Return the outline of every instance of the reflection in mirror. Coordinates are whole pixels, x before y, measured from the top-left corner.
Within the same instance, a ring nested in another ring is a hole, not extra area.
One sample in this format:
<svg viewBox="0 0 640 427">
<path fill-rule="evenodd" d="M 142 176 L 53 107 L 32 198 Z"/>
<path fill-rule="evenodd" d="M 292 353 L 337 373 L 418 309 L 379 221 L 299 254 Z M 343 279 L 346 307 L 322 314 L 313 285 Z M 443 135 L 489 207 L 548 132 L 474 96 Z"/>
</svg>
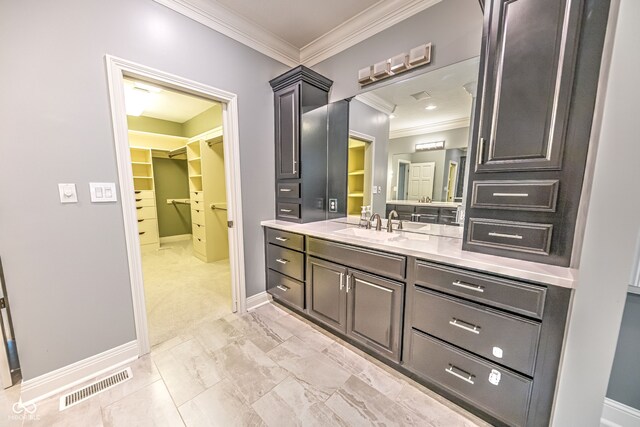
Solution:
<svg viewBox="0 0 640 427">
<path fill-rule="evenodd" d="M 374 166 L 372 188 L 374 211 L 385 212 L 382 203 L 376 203 L 376 190 L 381 187 L 384 204 L 437 202 L 438 206 L 454 207 L 462 203 L 466 193 L 467 149 L 469 142 L 469 130 L 478 70 L 479 59 L 476 57 L 382 87 L 357 96 L 350 104 L 350 130 L 363 124 L 385 123 L 389 127 L 386 132 L 375 139 L 374 153 L 386 158 L 372 161 Z M 379 117 L 380 111 L 386 111 L 387 121 Z"/>
</svg>

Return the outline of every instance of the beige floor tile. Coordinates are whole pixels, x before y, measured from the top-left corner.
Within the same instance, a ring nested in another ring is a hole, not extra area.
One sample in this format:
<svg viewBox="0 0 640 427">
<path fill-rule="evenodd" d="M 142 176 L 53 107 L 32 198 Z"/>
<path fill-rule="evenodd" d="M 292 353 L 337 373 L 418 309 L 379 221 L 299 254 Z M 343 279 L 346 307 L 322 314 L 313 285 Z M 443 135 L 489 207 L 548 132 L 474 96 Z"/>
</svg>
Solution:
<svg viewBox="0 0 640 427">
<path fill-rule="evenodd" d="M 266 353 L 294 335 L 290 331 L 275 321 L 256 312 L 250 312 L 230 322 L 233 327 L 239 330 L 257 346 Z"/>
<path fill-rule="evenodd" d="M 248 406 L 240 392 L 232 385 L 230 381 L 225 379 L 215 385 L 178 408 L 187 427 L 214 426 L 228 427 L 237 426 L 260 426 L 264 425 L 261 419 L 252 408 Z"/>
<path fill-rule="evenodd" d="M 120 384 L 97 395 L 95 398 L 99 400 L 102 408 L 121 399 L 160 379 L 160 375 L 155 364 L 148 354 L 127 365 L 118 369 L 122 369 L 127 366 L 131 368 L 132 372 L 132 378 Z M 100 379 L 110 376 L 110 372 L 95 379 Z M 82 385 L 73 389 L 76 390 L 82 387 Z"/>
<path fill-rule="evenodd" d="M 289 373 L 271 359 L 250 340 L 245 338 L 236 341 L 212 354 L 217 363 L 222 367 L 224 376 L 234 384 L 247 403 L 251 404 L 257 400 L 286 378 Z"/>
<path fill-rule="evenodd" d="M 152 426 L 157 427 L 176 427 L 184 425 L 167 389 L 162 381 L 159 380 L 118 401 L 104 408 L 103 409 L 103 421 L 105 427 L 129 427 L 131 426 L 142 427 Z"/>
<path fill-rule="evenodd" d="M 91 398 L 78 404 L 59 412 L 59 396 L 36 403 L 37 411 L 32 415 L 35 417 L 26 418 L 23 425 L 30 427 L 99 427 L 103 426 L 101 407 L 99 399 L 95 398 Z"/>
<path fill-rule="evenodd" d="M 223 378 L 221 369 L 210 355 L 198 341 L 192 339 L 153 356 L 154 360 L 163 379 L 176 405 L 181 405 L 215 384 Z"/>
<path fill-rule="evenodd" d="M 347 426 L 344 422 L 316 396 L 315 392 L 310 389 L 309 385 L 301 382 L 292 377 L 289 377 L 252 405 L 256 411 L 269 427 L 308 426 Z"/>
<path fill-rule="evenodd" d="M 229 344 L 235 340 L 245 335 L 243 331 L 233 326 L 231 323 L 224 319 L 220 318 L 221 319 L 207 319 L 200 322 L 191 330 L 192 334 L 199 343 L 206 349 L 211 352 L 218 350 Z"/>
<path fill-rule="evenodd" d="M 405 383 L 405 381 L 395 375 L 389 373 L 384 369 L 370 362 L 365 364 L 362 370 L 358 373 L 354 375 L 364 382 L 385 395 L 391 399 L 395 399 Z"/>
<path fill-rule="evenodd" d="M 20 400 L 20 384 L 17 384 L 7 389 L 0 389 L 0 426 L 14 427 L 18 427 L 22 425 L 23 418 L 28 417 L 29 414 L 16 408 L 20 413 L 15 413 L 13 409 L 13 405 Z"/>
</svg>

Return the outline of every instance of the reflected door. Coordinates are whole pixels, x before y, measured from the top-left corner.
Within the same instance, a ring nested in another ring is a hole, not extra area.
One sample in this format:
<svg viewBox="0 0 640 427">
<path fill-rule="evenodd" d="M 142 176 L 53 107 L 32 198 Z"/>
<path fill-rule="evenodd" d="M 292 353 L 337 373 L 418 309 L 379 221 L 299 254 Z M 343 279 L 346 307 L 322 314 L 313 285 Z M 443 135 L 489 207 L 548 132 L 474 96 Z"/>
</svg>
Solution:
<svg viewBox="0 0 640 427">
<path fill-rule="evenodd" d="M 449 167 L 448 175 L 447 192 L 447 202 L 453 202 L 454 200 L 457 182 L 458 168 L 458 163 L 450 160 Z"/>
<path fill-rule="evenodd" d="M 409 183 L 409 200 L 417 200 L 424 197 L 433 198 L 433 190 L 435 170 L 435 162 L 426 162 L 424 163 L 411 163 L 409 172 L 410 176 Z"/>
</svg>

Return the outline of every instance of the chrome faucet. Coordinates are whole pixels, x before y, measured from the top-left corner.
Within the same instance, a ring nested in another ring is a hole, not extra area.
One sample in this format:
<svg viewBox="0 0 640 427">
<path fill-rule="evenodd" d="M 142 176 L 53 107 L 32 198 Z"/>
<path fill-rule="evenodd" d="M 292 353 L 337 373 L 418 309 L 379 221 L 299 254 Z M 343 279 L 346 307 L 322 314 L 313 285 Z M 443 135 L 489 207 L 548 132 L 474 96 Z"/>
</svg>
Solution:
<svg viewBox="0 0 640 427">
<path fill-rule="evenodd" d="M 370 228 L 370 221 L 373 221 L 375 218 L 376 220 L 376 231 L 381 231 L 382 227 L 381 218 L 379 214 L 375 213 L 371 216 L 371 217 L 369 221 L 369 227 L 366 228 Z"/>
<path fill-rule="evenodd" d="M 393 229 L 392 226 L 393 226 L 392 222 L 392 218 L 398 218 L 398 214 L 396 210 L 391 210 L 388 215 L 387 222 L 387 230 L 385 230 L 389 233 L 392 233 Z"/>
</svg>

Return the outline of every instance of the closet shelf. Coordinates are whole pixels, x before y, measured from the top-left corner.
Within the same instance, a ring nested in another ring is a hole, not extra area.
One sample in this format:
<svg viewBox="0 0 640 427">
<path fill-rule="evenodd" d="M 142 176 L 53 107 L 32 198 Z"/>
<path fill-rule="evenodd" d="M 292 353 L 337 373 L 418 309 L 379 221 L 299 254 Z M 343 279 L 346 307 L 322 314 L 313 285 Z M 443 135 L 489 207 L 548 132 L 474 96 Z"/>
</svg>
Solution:
<svg viewBox="0 0 640 427">
<path fill-rule="evenodd" d="M 198 161 L 202 160 L 201 159 L 201 157 L 197 157 L 189 159 L 189 162 Z"/>
<path fill-rule="evenodd" d="M 150 180 L 154 178 L 150 176 L 133 176 L 134 179 L 150 179 Z"/>
<path fill-rule="evenodd" d="M 130 162 L 134 165 L 152 165 L 152 163 L 150 162 Z"/>
<path fill-rule="evenodd" d="M 189 175 L 190 178 L 202 178 L 202 175 L 200 174 L 192 174 L 194 175 Z"/>
<path fill-rule="evenodd" d="M 361 192 L 359 193 L 350 193 L 349 192 L 348 197 L 357 198 L 355 197 L 360 198 L 361 198 L 365 195 Z"/>
<path fill-rule="evenodd" d="M 360 175 L 364 175 L 365 171 L 363 170 L 355 170 L 350 172 L 347 174 L 351 176 Z"/>
</svg>

